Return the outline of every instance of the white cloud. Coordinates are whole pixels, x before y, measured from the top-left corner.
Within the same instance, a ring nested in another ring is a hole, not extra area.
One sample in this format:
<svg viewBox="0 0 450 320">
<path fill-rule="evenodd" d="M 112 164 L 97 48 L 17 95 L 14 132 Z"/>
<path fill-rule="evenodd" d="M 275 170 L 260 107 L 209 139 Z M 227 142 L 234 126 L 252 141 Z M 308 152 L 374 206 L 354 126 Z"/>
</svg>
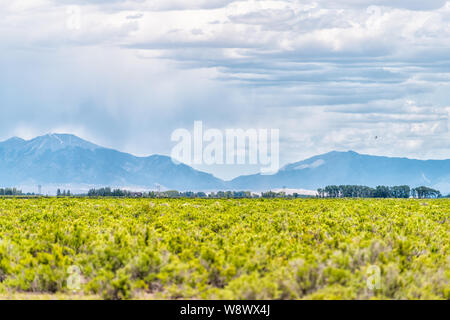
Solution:
<svg viewBox="0 0 450 320">
<path fill-rule="evenodd" d="M 1 119 L 0 137 L 7 137 L 16 132 L 28 135 L 66 129 L 110 146 L 141 154 L 157 152 L 169 154 L 171 128 L 191 126 L 194 120 L 203 120 L 208 125 L 218 127 L 276 127 L 281 129 L 284 161 L 297 161 L 304 157 L 336 149 L 360 151 L 370 153 L 421 157 L 447 157 L 450 144 L 448 94 L 450 87 L 450 1 L 321 1 L 209 1 L 159 1 L 17 0 L 0 2 L 0 106 L 15 110 Z M 80 29 L 67 29 L 67 5 L 81 5 Z M 135 137 L 152 136 L 143 142 Z"/>
<path fill-rule="evenodd" d="M 300 165 L 295 167 L 296 170 L 311 169 L 313 169 L 321 166 L 326 163 L 325 162 L 323 159 L 319 159 L 310 164 L 306 164 Z"/>
</svg>

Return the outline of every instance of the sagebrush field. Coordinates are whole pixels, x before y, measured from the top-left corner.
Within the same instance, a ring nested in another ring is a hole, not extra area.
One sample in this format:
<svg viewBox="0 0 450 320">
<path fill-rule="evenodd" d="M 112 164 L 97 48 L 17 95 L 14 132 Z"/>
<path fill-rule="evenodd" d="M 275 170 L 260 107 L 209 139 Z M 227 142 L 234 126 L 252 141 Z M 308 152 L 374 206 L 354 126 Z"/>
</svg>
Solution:
<svg viewBox="0 0 450 320">
<path fill-rule="evenodd" d="M 276 200 L 258 199 L 233 200 L 95 199 L 55 198 L 26 199 L 0 198 L 0 298 L 43 297 L 48 298 L 161 299 L 387 299 L 450 299 L 449 217 L 450 211 L 450 200 L 371 200 L 331 199 Z M 373 274 L 369 272 L 371 266 L 380 269 L 379 288 L 369 289 L 368 280 Z M 79 290 L 73 286 L 79 283 Z"/>
</svg>

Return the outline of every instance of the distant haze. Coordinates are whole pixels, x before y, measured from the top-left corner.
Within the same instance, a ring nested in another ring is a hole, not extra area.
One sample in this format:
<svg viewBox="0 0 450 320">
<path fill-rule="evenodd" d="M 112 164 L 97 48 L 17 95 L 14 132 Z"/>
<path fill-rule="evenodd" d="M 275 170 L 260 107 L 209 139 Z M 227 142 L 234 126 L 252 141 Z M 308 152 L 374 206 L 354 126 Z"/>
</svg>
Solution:
<svg viewBox="0 0 450 320">
<path fill-rule="evenodd" d="M 333 184 L 348 184 L 373 186 L 382 185 L 409 185 L 413 187 L 424 185 L 439 189 L 444 193 L 450 192 L 450 160 L 417 160 L 364 155 L 353 152 L 330 152 L 284 166 L 279 172 L 273 175 L 263 175 L 257 174 L 238 177 L 230 181 L 225 181 L 181 163 L 175 164 L 170 157 L 162 155 L 154 155 L 146 157 L 138 157 L 92 143 L 70 134 L 49 134 L 29 140 L 12 138 L 0 143 L 0 186 L 9 187 L 23 187 L 24 191 L 37 192 L 37 186 L 42 184 L 44 193 L 55 193 L 57 188 L 69 189 L 73 192 L 86 192 L 89 188 L 102 186 L 119 187 L 137 190 L 175 189 L 181 191 L 245 190 L 252 191 L 283 190 L 290 191 L 303 189 L 303 194 L 312 194 L 318 188 Z"/>
<path fill-rule="evenodd" d="M 29 139 L 51 132 L 69 132 L 104 146 L 136 155 L 169 154 L 173 146 L 170 140 L 172 131 L 181 128 L 191 130 L 195 120 L 203 121 L 205 129 L 280 129 L 280 164 L 286 164 L 328 152 L 353 150 L 363 154 L 420 159 L 448 159 L 450 155 L 450 0 L 96 0 L 1 0 L 0 8 L 0 141 L 15 135 Z M 226 180 L 255 172 L 259 169 L 247 166 L 213 167 L 196 165 L 195 169 L 204 170 Z"/>
</svg>

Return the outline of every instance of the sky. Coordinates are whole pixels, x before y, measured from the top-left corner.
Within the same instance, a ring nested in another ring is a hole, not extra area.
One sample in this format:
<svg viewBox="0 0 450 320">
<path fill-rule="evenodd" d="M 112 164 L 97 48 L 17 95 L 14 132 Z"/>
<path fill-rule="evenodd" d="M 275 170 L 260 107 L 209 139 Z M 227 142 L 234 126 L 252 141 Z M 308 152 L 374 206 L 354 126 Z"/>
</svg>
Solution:
<svg viewBox="0 0 450 320">
<path fill-rule="evenodd" d="M 280 162 L 285 164 L 334 150 L 423 159 L 450 159 L 450 1 L 440 0 L 359 0 L 305 0 L 250 1 L 203 0 L 0 0 L 0 141 L 15 136 L 28 139 L 48 133 L 72 133 L 97 144 L 142 156 L 157 154 L 169 155 L 174 144 L 170 139 L 172 132 L 180 127 L 192 130 L 195 120 L 203 121 L 204 128 L 280 129 Z M 225 179 L 256 171 L 252 166 L 199 166 L 198 168 Z"/>
</svg>

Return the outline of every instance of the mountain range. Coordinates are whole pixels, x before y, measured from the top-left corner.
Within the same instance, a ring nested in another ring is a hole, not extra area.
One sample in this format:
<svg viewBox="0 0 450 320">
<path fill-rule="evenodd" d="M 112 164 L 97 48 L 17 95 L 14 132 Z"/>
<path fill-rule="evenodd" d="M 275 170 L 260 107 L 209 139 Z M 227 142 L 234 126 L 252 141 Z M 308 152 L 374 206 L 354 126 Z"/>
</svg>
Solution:
<svg viewBox="0 0 450 320">
<path fill-rule="evenodd" d="M 327 185 L 353 184 L 370 186 L 383 185 L 409 185 L 413 187 L 423 185 L 438 189 L 444 193 L 450 192 L 450 160 L 420 160 L 364 155 L 352 151 L 344 152 L 334 151 L 284 166 L 275 175 L 265 175 L 257 174 L 238 177 L 230 181 L 225 181 L 215 177 L 211 174 L 199 171 L 187 165 L 173 162 L 169 156 L 156 155 L 140 157 L 96 145 L 71 134 L 49 134 L 28 140 L 15 137 L 0 143 L 0 186 L 35 186 L 39 184 L 45 186 L 110 186 L 135 187 L 151 189 L 156 188 L 199 191 L 228 190 L 246 190 L 259 191 L 283 188 L 316 190 Z"/>
<path fill-rule="evenodd" d="M 302 188 L 314 190 L 329 185 L 363 185 L 373 187 L 380 185 L 394 186 L 399 185 L 407 185 L 414 187 L 425 185 L 438 189 L 445 193 L 450 192 L 450 160 L 421 160 L 365 155 L 352 151 L 342 152 L 333 151 L 322 155 L 315 156 L 305 160 L 287 165 L 273 175 L 262 175 L 258 174 L 238 177 L 230 182 L 230 186 L 234 189 L 239 189 L 251 185 L 257 187 L 259 191 L 275 188 Z"/>
<path fill-rule="evenodd" d="M 47 185 L 71 185 L 136 186 L 153 188 L 157 185 L 164 187 L 176 189 L 213 189 L 220 186 L 224 182 L 210 174 L 198 171 L 184 164 L 175 164 L 168 156 L 154 155 L 147 157 L 138 157 L 111 149 L 98 146 L 73 135 L 65 134 L 47 134 L 27 141 L 16 137 L 0 143 L 0 185 L 8 186 Z"/>
</svg>

